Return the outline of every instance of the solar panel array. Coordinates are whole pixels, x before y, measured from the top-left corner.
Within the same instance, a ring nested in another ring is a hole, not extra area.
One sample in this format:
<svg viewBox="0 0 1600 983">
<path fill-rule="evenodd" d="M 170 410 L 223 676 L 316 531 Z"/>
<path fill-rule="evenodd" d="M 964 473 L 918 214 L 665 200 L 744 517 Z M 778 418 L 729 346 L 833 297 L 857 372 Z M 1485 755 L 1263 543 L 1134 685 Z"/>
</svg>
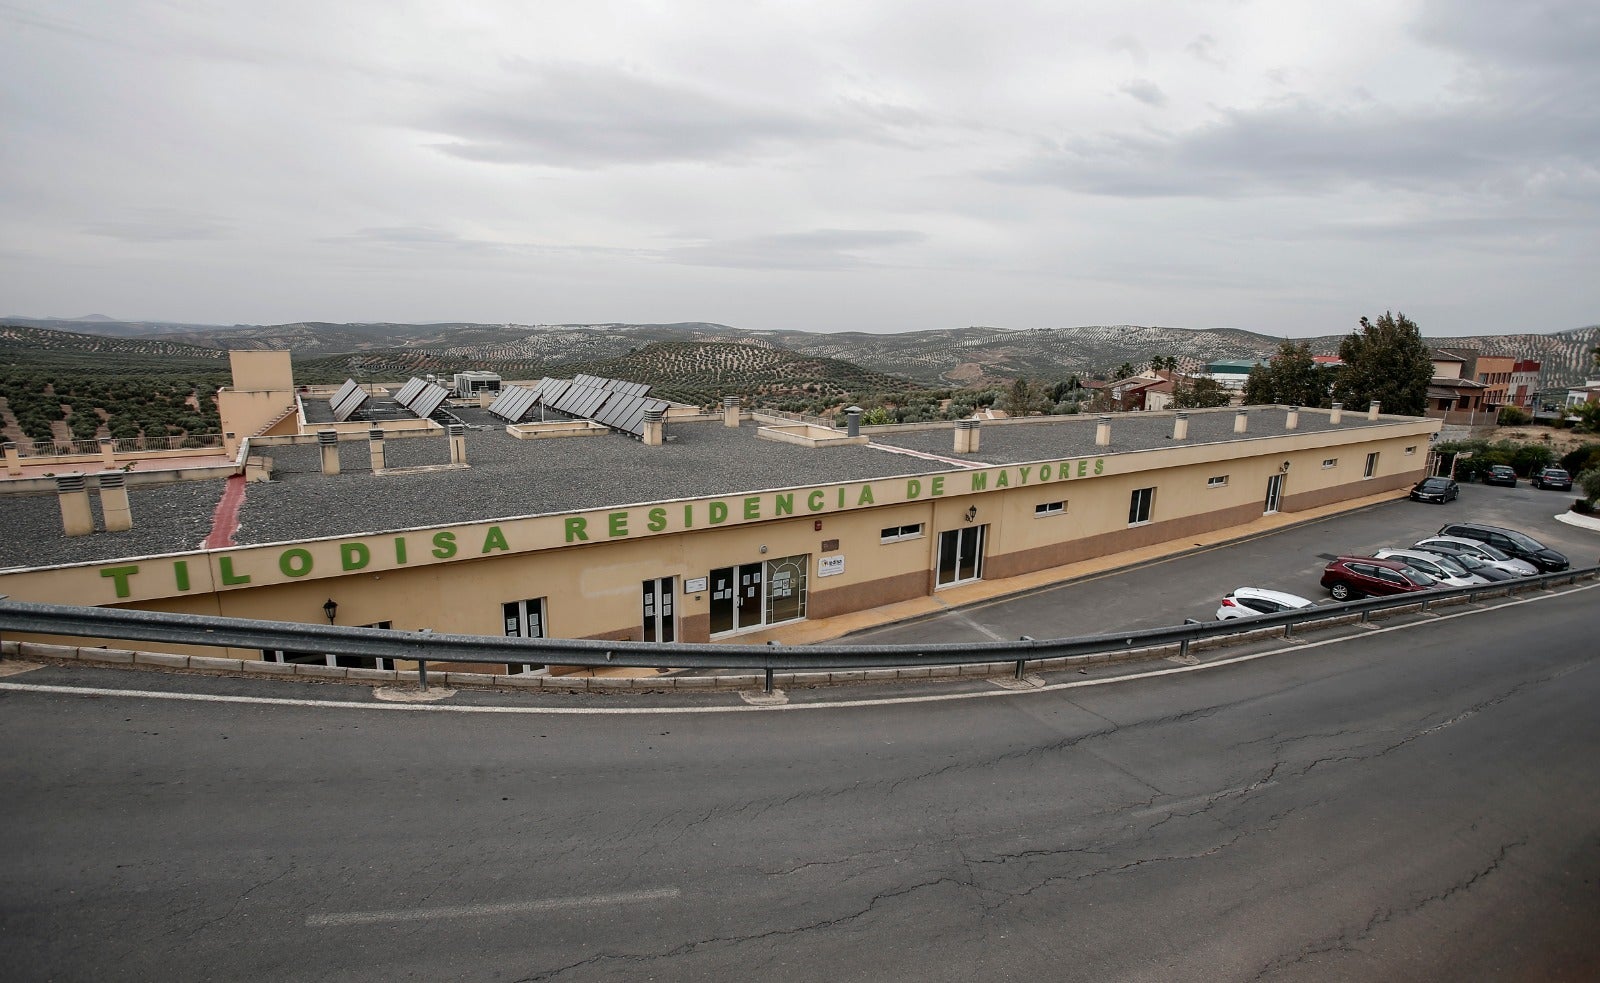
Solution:
<svg viewBox="0 0 1600 983">
<path fill-rule="evenodd" d="M 668 405 L 665 401 L 646 398 L 649 384 L 630 382 L 580 374 L 571 380 L 545 378 L 532 388 L 508 387 L 488 409 L 491 414 L 513 423 L 520 422 L 534 406 L 541 404 L 569 416 L 593 420 L 611 429 L 637 436 L 643 436 L 643 420 L 646 410 L 665 410 Z"/>
<path fill-rule="evenodd" d="M 452 390 L 413 376 L 395 395 L 395 401 L 409 410 L 420 418 L 427 419 L 436 411 L 451 394 Z"/>
<path fill-rule="evenodd" d="M 355 411 L 367 401 L 369 395 L 355 380 L 348 379 L 329 401 L 335 422 L 346 422 Z"/>
</svg>

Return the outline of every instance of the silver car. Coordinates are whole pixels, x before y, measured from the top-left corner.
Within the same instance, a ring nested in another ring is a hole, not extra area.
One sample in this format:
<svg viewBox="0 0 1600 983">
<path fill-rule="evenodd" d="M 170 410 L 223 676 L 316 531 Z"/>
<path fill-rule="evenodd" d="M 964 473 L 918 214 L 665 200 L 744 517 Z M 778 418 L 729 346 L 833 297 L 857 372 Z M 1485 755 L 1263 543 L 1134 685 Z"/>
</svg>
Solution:
<svg viewBox="0 0 1600 983">
<path fill-rule="evenodd" d="M 1373 554 L 1376 558 L 1404 560 L 1408 565 L 1425 573 L 1447 586 L 1458 587 L 1488 583 L 1489 579 L 1472 573 L 1463 566 L 1444 556 L 1419 549 L 1382 549 Z"/>
<path fill-rule="evenodd" d="M 1436 536 L 1422 540 L 1415 544 L 1417 548 L 1426 550 L 1430 544 L 1441 544 L 1449 546 L 1452 551 L 1475 556 L 1486 564 L 1519 576 L 1533 576 L 1540 572 L 1538 568 L 1526 561 L 1515 559 L 1494 547 L 1478 541 L 1455 537 Z"/>
</svg>

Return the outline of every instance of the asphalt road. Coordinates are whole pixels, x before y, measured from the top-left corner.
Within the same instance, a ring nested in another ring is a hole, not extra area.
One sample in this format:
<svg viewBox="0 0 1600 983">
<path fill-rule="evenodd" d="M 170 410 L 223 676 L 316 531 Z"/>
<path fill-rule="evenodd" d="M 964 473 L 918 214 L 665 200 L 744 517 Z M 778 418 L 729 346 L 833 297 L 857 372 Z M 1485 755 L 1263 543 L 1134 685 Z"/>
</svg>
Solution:
<svg viewBox="0 0 1600 983">
<path fill-rule="evenodd" d="M 722 704 L 715 713 L 658 713 L 647 703 L 574 698 L 552 706 L 594 712 L 501 714 L 156 700 L 111 691 L 131 687 L 363 700 L 362 690 L 49 667 L 0 681 L 109 687 L 97 697 L 0 689 L 5 864 L 0 872 L 0 960 L 8 980 L 1279 980 L 1593 979 L 1600 975 L 1600 852 L 1598 586 L 1580 588 L 1272 644 L 1287 651 L 1257 660 L 1112 684 L 1009 692 L 990 684 L 812 691 L 783 711 Z"/>
<path fill-rule="evenodd" d="M 857 632 L 850 638 L 877 644 L 1010 640 L 1026 635 L 1037 638 L 1064 637 L 1181 624 L 1186 618 L 1213 619 L 1223 593 L 1240 586 L 1264 587 L 1332 603 L 1319 581 L 1326 563 L 1338 554 L 1368 555 L 1384 547 L 1405 547 L 1436 533 L 1445 522 L 1470 519 L 1521 530 L 1569 556 L 1575 566 L 1591 566 L 1600 558 L 1600 534 L 1555 520 L 1573 501 L 1570 493 L 1541 491 L 1522 483 L 1516 488 L 1463 484 L 1458 501 L 1443 505 L 1398 501 L 1281 530 L 1252 539 L 1194 551 L 1163 561 L 964 608 L 913 622 Z"/>
</svg>

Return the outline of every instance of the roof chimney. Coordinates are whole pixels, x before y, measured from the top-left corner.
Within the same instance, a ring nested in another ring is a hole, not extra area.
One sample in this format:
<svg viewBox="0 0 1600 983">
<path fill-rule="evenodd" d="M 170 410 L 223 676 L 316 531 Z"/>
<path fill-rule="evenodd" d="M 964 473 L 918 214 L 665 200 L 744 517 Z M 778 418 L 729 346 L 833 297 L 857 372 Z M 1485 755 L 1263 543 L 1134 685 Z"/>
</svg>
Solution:
<svg viewBox="0 0 1600 983">
<path fill-rule="evenodd" d="M 978 452 L 980 445 L 980 421 L 976 418 L 967 418 L 955 421 L 954 440 L 953 451 L 959 454 L 972 454 Z"/>
<path fill-rule="evenodd" d="M 1329 419 L 1330 424 L 1337 424 L 1341 423 L 1342 417 L 1343 403 L 1336 401 L 1332 403 Z"/>
<path fill-rule="evenodd" d="M 447 428 L 450 450 L 450 464 L 463 466 L 467 464 L 466 455 L 465 426 L 461 424 L 448 424 Z"/>
<path fill-rule="evenodd" d="M 125 486 L 126 478 L 121 470 L 100 473 L 98 480 L 103 520 L 107 532 L 126 531 L 133 527 L 129 496 Z"/>
<path fill-rule="evenodd" d="M 724 396 L 723 401 L 724 426 L 735 428 L 739 426 L 741 401 L 739 396 Z"/>
<path fill-rule="evenodd" d="M 321 472 L 325 475 L 336 475 L 340 473 L 340 464 L 338 446 L 338 432 L 331 430 L 318 431 L 317 435 L 321 454 Z"/>
<path fill-rule="evenodd" d="M 7 473 L 13 476 L 22 475 L 22 465 L 16 442 L 6 440 L 3 444 L 3 454 L 5 461 Z"/>
<path fill-rule="evenodd" d="M 1186 440 L 1188 429 L 1188 413 L 1179 411 L 1175 414 L 1172 440 Z"/>
<path fill-rule="evenodd" d="M 385 468 L 386 454 L 385 456 L 384 432 L 380 427 L 369 428 L 368 434 L 369 440 L 369 452 L 372 471 L 376 474 L 382 472 Z"/>
<path fill-rule="evenodd" d="M 1097 446 L 1108 446 L 1111 442 L 1111 427 L 1112 415 L 1099 415 L 1096 430 L 1095 442 Z"/>
<path fill-rule="evenodd" d="M 1381 405 L 1380 401 L 1374 400 L 1369 403 L 1368 418 L 1369 421 L 1376 421 L 1379 416 Z"/>
<path fill-rule="evenodd" d="M 648 409 L 644 411 L 643 442 L 646 446 L 662 446 L 664 437 L 664 423 L 665 411 L 658 409 Z"/>
<path fill-rule="evenodd" d="M 857 405 L 852 405 L 846 409 L 847 419 L 847 435 L 852 438 L 860 436 L 860 422 L 863 409 Z"/>
<path fill-rule="evenodd" d="M 1248 422 L 1249 414 L 1248 410 L 1241 409 L 1236 412 L 1234 424 L 1234 433 L 1245 433 L 1248 429 Z"/>
<path fill-rule="evenodd" d="M 1294 430 L 1298 428 L 1299 416 L 1299 406 L 1290 405 L 1288 409 L 1285 425 L 1286 430 Z"/>
<path fill-rule="evenodd" d="M 87 535 L 94 532 L 94 523 L 84 474 L 79 473 L 56 476 L 59 503 L 65 536 L 72 537 Z"/>
</svg>

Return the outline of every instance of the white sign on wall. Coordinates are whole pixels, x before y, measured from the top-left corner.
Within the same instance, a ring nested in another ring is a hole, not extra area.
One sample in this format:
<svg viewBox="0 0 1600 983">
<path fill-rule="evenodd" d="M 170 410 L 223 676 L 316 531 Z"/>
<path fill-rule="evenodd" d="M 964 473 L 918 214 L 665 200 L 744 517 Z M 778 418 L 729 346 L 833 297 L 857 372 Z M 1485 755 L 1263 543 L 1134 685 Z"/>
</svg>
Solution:
<svg viewBox="0 0 1600 983">
<path fill-rule="evenodd" d="M 707 578 L 695 578 L 693 579 L 686 579 L 684 583 L 684 593 L 696 593 L 705 591 L 707 588 Z"/>
<path fill-rule="evenodd" d="M 841 555 L 822 557 L 818 559 L 817 576 L 824 577 L 845 573 L 845 556 Z"/>
</svg>

